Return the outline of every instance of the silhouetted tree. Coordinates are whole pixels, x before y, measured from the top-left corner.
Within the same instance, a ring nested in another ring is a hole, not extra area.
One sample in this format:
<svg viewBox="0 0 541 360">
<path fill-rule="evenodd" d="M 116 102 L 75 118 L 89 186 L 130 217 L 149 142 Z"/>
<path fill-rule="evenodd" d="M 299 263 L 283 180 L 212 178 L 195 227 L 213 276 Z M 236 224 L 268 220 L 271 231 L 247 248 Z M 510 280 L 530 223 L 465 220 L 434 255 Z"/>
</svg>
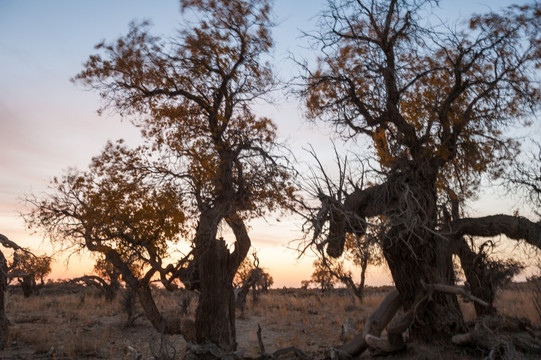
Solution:
<svg viewBox="0 0 541 360">
<path fill-rule="evenodd" d="M 432 1 L 375 0 L 359 1 L 338 0 L 329 2 L 329 10 L 323 15 L 320 33 L 314 37 L 323 50 L 316 69 L 306 68 L 304 95 L 308 118 L 332 123 L 345 138 L 368 138 L 380 166 L 379 181 L 358 188 L 340 200 L 322 196 L 322 211 L 318 217 L 321 223 L 329 222 L 329 228 L 315 224 L 316 238 L 323 233 L 327 252 L 332 257 L 341 256 L 348 232 L 363 237 L 373 218 L 382 218 L 382 226 L 375 232 L 397 288 L 399 297 L 408 315 L 388 338 L 398 347 L 403 346 L 401 331 L 411 323 L 411 337 L 426 341 L 438 341 L 466 328 L 455 296 L 439 292 L 427 296 L 427 289 L 450 289 L 445 287 L 431 287 L 426 284 L 453 285 L 455 280 L 452 261 L 453 245 L 467 235 L 489 237 L 503 234 L 539 247 L 540 226 L 520 217 L 499 215 L 477 218 L 445 218 L 442 214 L 442 194 L 449 188 L 456 194 L 459 204 L 476 193 L 481 174 L 489 172 L 497 178 L 514 158 L 518 145 L 504 131 L 511 122 L 529 117 L 539 105 L 539 84 L 536 69 L 540 60 L 539 4 L 507 8 L 500 14 L 474 15 L 464 30 L 437 29 L 422 26 L 420 21 Z M 363 349 L 359 346 L 352 355 Z"/>
<path fill-rule="evenodd" d="M 181 30 L 174 40 L 163 40 L 150 35 L 146 24 L 132 24 L 129 33 L 111 44 L 101 43 L 97 47 L 101 54 L 91 56 L 84 69 L 74 80 L 99 91 L 105 102 L 105 106 L 127 117 L 140 128 L 146 144 L 132 151 L 120 145 L 110 145 L 102 155 L 94 159 L 91 171 L 82 175 L 73 174 L 56 183 L 57 194 L 36 204 L 34 215 L 37 224 L 46 228 L 62 229 L 62 238 L 76 238 L 78 243 L 93 251 L 99 251 L 120 270 L 125 281 L 141 283 L 142 279 L 130 279 L 129 257 L 135 256 L 150 268 L 143 279 L 149 279 L 155 271 L 170 280 L 180 277 L 187 287 L 200 292 L 195 322 L 197 343 L 211 342 L 228 351 L 236 348 L 233 278 L 249 250 L 251 243 L 245 223 L 250 219 L 284 207 L 293 194 L 286 158 L 277 156 L 276 128 L 270 119 L 256 116 L 251 109 L 253 102 L 268 93 L 275 86 L 271 68 L 264 60 L 272 45 L 268 2 L 252 0 L 182 0 L 181 8 L 198 13 L 196 24 Z M 160 263 L 168 241 L 176 239 L 179 234 L 193 241 L 189 266 Z M 234 234 L 233 248 L 217 236 L 221 226 L 228 226 Z M 120 211 L 108 203 L 108 192 L 120 187 L 118 196 L 111 192 L 113 202 L 118 202 L 127 209 Z M 83 194 L 81 203 L 78 188 L 81 184 Z"/>
<path fill-rule="evenodd" d="M 22 288 L 24 297 L 28 297 L 39 294 L 39 289 L 44 286 L 44 278 L 52 271 L 51 266 L 52 258 L 48 256 L 37 256 L 26 251 L 17 250 L 13 255 L 13 260 L 9 267 L 9 274 L 11 278 L 17 278 Z M 39 280 L 39 285 L 37 282 Z"/>
</svg>

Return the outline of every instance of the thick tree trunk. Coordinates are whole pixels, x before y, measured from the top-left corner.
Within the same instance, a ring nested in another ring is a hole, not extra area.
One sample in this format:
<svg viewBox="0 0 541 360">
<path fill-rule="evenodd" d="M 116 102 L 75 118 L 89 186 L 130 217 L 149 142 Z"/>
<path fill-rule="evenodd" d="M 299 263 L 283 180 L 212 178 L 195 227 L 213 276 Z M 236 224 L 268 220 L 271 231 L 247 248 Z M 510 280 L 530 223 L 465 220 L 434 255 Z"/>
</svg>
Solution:
<svg viewBox="0 0 541 360">
<path fill-rule="evenodd" d="M 218 209 L 214 209 L 206 213 L 201 213 L 195 239 L 194 257 L 197 262 L 197 266 L 200 295 L 195 317 L 196 337 L 197 344 L 213 343 L 225 351 L 231 351 L 236 350 L 235 315 L 235 298 L 229 266 L 229 254 L 225 241 L 216 238 L 218 226 L 223 217 Z"/>
<path fill-rule="evenodd" d="M 8 270 L 7 263 L 6 259 L 0 250 L 0 350 L 3 350 L 6 344 L 9 333 L 8 334 L 9 329 L 8 326 L 9 322 L 7 318 L 6 310 L 7 298 L 7 274 Z"/>
<path fill-rule="evenodd" d="M 453 277 L 443 272 L 436 259 L 441 257 L 442 261 L 451 263 L 451 255 L 446 258 L 426 253 L 422 255 L 412 256 L 408 247 L 396 245 L 390 249 L 384 251 L 390 269 L 397 288 L 404 302 L 404 310 L 408 312 L 414 304 L 417 294 L 423 290 L 422 282 L 431 283 L 453 284 Z M 447 340 L 456 332 L 464 329 L 464 320 L 457 301 L 456 296 L 436 293 L 425 306 L 424 310 L 419 313 L 411 326 L 411 336 L 425 342 L 433 342 L 443 339 Z"/>
<path fill-rule="evenodd" d="M 217 208 L 201 214 L 195 238 L 195 256 L 199 278 L 199 287 L 201 294 L 196 312 L 195 322 L 196 330 L 196 339 L 198 343 L 213 343 L 225 351 L 236 351 L 235 304 L 235 298 L 233 284 L 233 278 L 239 266 L 246 256 L 250 247 L 250 240 L 242 219 L 234 213 L 224 219 L 232 230 L 236 238 L 234 251 L 230 252 L 224 240 L 216 238 L 218 225 L 223 218 L 224 211 Z"/>
<path fill-rule="evenodd" d="M 397 191 L 398 199 L 395 209 L 389 214 L 391 219 L 391 227 L 383 242 L 383 252 L 392 274 L 396 286 L 404 302 L 404 311 L 411 309 L 419 295 L 424 292 L 423 282 L 427 284 L 435 284 L 454 285 L 455 279 L 452 258 L 452 249 L 450 241 L 434 235 L 437 221 L 437 198 L 435 182 L 435 177 L 427 176 L 428 169 L 422 169 L 417 171 L 413 171 L 393 185 Z M 466 328 L 456 295 L 437 293 L 430 300 L 424 304 L 424 310 L 417 313 L 416 317 L 411 327 L 411 336 L 425 342 L 431 342 L 450 339 L 453 334 Z"/>
<path fill-rule="evenodd" d="M 236 351 L 235 309 L 235 300 L 234 291 L 228 265 L 229 252 L 224 241 L 219 240 L 209 241 L 207 248 L 202 251 L 198 251 L 198 264 L 201 294 L 196 312 L 195 322 L 196 328 L 196 338 L 198 343 L 212 343 L 218 346 L 225 351 Z"/>
<path fill-rule="evenodd" d="M 352 220 L 344 220 L 339 216 L 335 216 L 339 221 L 335 224 L 331 221 L 329 231 L 329 245 L 326 251 L 332 256 L 341 255 L 346 231 L 354 232 L 360 228 L 357 224 L 362 223 L 362 218 L 381 215 L 385 217 L 386 232 L 381 239 L 383 253 L 403 302 L 404 309 L 408 311 L 414 304 L 418 295 L 424 291 L 423 283 L 433 283 L 454 285 L 454 276 L 451 243 L 442 236 L 435 235 L 437 213 L 435 176 L 431 176 L 430 165 L 390 176 L 386 183 L 356 192 L 348 196 L 344 203 L 343 218 L 356 217 Z M 411 336 L 425 342 L 431 342 L 450 338 L 456 331 L 463 330 L 465 325 L 456 296 L 444 294 L 436 294 L 424 305 L 424 310 L 418 313 L 411 328 Z"/>
</svg>

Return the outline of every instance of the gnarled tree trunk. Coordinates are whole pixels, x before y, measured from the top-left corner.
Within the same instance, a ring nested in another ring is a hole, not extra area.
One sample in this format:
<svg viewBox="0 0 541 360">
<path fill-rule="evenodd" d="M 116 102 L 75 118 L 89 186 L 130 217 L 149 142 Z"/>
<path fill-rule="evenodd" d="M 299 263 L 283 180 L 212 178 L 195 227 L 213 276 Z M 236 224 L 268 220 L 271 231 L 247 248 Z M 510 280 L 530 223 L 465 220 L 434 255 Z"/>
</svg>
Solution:
<svg viewBox="0 0 541 360">
<path fill-rule="evenodd" d="M 233 231 L 236 239 L 234 252 L 230 252 L 223 239 L 216 239 L 218 223 L 223 219 L 221 209 L 215 209 L 201 214 L 195 239 L 195 255 L 199 278 L 199 287 L 201 294 L 196 312 L 195 322 L 196 330 L 196 339 L 198 343 L 213 343 L 225 351 L 236 351 L 235 304 L 235 298 L 233 284 L 233 278 L 240 264 L 248 253 L 251 243 L 242 219 L 235 214 L 225 217 L 226 221 Z"/>
<path fill-rule="evenodd" d="M 396 188 L 398 200 L 395 207 L 390 213 L 391 223 L 389 232 L 383 239 L 383 252 L 393 277 L 396 286 L 403 300 L 404 310 L 407 311 L 411 309 L 420 293 L 424 292 L 423 282 L 430 284 L 434 283 L 450 285 L 454 285 L 455 279 L 452 261 L 452 249 L 448 240 L 434 235 L 433 231 L 436 227 L 437 221 L 437 214 L 435 177 L 425 176 L 420 170 L 409 174 L 398 183 L 390 184 Z M 410 329 L 412 337 L 428 342 L 432 342 L 442 339 L 449 339 L 455 331 L 465 329 L 463 317 L 456 296 L 436 293 L 430 301 L 424 305 L 424 310 L 418 313 Z"/>
<path fill-rule="evenodd" d="M 355 192 L 349 195 L 344 202 L 342 214 L 333 214 L 329 229 L 329 245 L 326 251 L 332 256 L 339 256 L 344 245 L 346 231 L 362 236 L 364 218 L 383 215 L 385 218 L 384 231 L 380 239 L 383 253 L 389 267 L 397 289 L 402 299 L 405 311 L 410 310 L 419 294 L 424 292 L 423 283 L 435 283 L 451 285 L 455 282 L 452 261 L 452 250 L 449 240 L 435 234 L 437 213 L 435 179 L 426 168 L 417 170 L 413 169 L 390 176 L 386 183 Z M 464 328 L 464 321 L 456 296 L 436 293 L 424 307 L 423 311 L 418 313 L 411 327 L 411 336 L 424 341 L 431 342 L 449 338 L 453 333 Z"/>
</svg>

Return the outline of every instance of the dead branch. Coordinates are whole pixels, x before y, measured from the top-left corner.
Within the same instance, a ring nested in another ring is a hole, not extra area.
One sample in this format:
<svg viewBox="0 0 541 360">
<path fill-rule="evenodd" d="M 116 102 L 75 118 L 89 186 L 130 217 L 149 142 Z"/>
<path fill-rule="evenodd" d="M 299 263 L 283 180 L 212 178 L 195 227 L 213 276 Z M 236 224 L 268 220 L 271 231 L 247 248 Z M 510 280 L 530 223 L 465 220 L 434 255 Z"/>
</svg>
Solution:
<svg viewBox="0 0 541 360">
<path fill-rule="evenodd" d="M 402 305 L 402 300 L 397 290 L 393 289 L 382 301 L 375 311 L 368 317 L 366 324 L 362 332 L 356 336 L 350 341 L 338 349 L 338 358 L 341 360 L 346 360 L 352 357 L 360 356 L 369 346 L 366 340 L 367 335 L 378 337 Z"/>
<path fill-rule="evenodd" d="M 402 301 L 396 288 L 387 295 L 374 312 L 370 315 L 362 332 L 349 342 L 345 344 L 339 349 L 338 358 L 343 360 L 360 355 L 363 352 L 369 348 L 372 355 L 379 355 L 393 353 L 401 350 L 405 348 L 405 343 L 403 338 L 403 334 L 412 324 L 418 314 L 422 312 L 434 292 L 439 292 L 460 295 L 466 298 L 480 303 L 484 305 L 487 303 L 473 296 L 462 288 L 455 286 L 440 284 L 426 284 L 422 282 L 424 291 L 419 293 L 412 307 L 403 315 L 391 321 L 400 307 L 402 306 Z M 380 338 L 379 336 L 385 327 L 387 327 L 387 338 Z"/>
<path fill-rule="evenodd" d="M 471 293 L 467 292 L 462 288 L 457 286 L 441 284 L 424 284 L 427 290 L 432 291 L 436 291 L 444 293 L 459 295 L 464 298 L 471 301 L 476 302 L 484 306 L 490 306 L 487 302 L 472 295 Z"/>
<path fill-rule="evenodd" d="M 474 236 L 489 237 L 496 236 L 502 234 L 506 235 L 509 239 L 522 240 L 535 247 L 541 249 L 541 223 L 535 223 L 523 217 L 517 216 L 501 215 L 496 215 L 477 218 L 464 218 L 453 221 L 449 224 L 450 232 L 453 236 L 458 237 L 466 235 Z"/>
<path fill-rule="evenodd" d="M 263 341 L 262 340 L 262 335 L 261 337 L 262 330 L 259 323 L 258 324 L 257 337 L 258 341 L 258 345 L 260 350 L 260 354 L 262 355 L 266 354 L 266 353 Z"/>
<path fill-rule="evenodd" d="M 507 317 L 497 316 L 485 316 L 487 317 L 477 318 L 473 323 L 472 328 L 468 333 L 458 334 L 452 337 L 451 341 L 456 345 L 464 346 L 475 346 L 486 351 L 489 358 L 497 356 L 503 358 L 515 358 L 522 357 L 519 353 L 541 355 L 541 345 L 540 338 L 532 331 L 530 322 L 524 319 L 515 319 Z"/>
<path fill-rule="evenodd" d="M 292 347 L 288 347 L 281 349 L 277 350 L 272 354 L 271 358 L 275 359 L 285 354 L 292 352 L 296 355 L 298 359 L 309 360 L 313 358 L 309 356 L 297 347 L 291 346 Z"/>
<path fill-rule="evenodd" d="M 1 243 L 3 247 L 10 248 L 14 250 L 18 250 L 23 251 L 29 253 L 29 251 L 19 246 L 19 245 L 12 241 L 2 234 L 0 234 L 0 245 Z"/>
<path fill-rule="evenodd" d="M 266 353 L 264 344 L 262 340 L 262 335 L 261 337 L 262 330 L 259 323 L 257 333 L 258 343 L 260 351 L 260 356 L 255 359 L 258 360 L 263 360 L 276 359 L 285 354 L 293 352 L 297 358 L 304 360 L 308 360 L 313 359 L 297 347 L 292 346 L 277 350 L 271 354 Z"/>
</svg>

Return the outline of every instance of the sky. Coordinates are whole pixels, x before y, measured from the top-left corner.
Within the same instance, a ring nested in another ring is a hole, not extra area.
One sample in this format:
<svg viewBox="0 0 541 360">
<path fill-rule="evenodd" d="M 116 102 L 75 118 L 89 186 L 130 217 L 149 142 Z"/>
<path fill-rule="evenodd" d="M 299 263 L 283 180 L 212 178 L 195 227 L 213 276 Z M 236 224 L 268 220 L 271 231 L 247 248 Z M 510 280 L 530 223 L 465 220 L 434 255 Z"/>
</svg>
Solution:
<svg viewBox="0 0 541 360">
<path fill-rule="evenodd" d="M 152 33 L 162 35 L 171 35 L 183 21 L 178 0 L 101 0 L 85 1 L 63 0 L 0 0 L 0 232 L 20 245 L 31 248 L 37 253 L 51 253 L 56 250 L 38 234 L 30 234 L 19 214 L 26 206 L 21 199 L 27 194 L 44 192 L 51 177 L 60 175 L 69 167 L 86 168 L 92 156 L 99 154 L 108 140 L 127 139 L 128 144 L 136 142 L 139 137 L 138 131 L 130 124 L 111 114 L 99 116 L 96 111 L 100 106 L 99 95 L 71 82 L 70 78 L 82 70 L 84 61 L 94 52 L 94 45 L 103 40 L 113 40 L 127 32 L 130 21 L 148 19 L 153 23 Z M 300 281 L 310 278 L 313 256 L 298 260 L 290 242 L 301 238 L 299 219 L 287 216 L 278 221 L 272 218 L 251 223 L 250 233 L 253 245 L 258 251 L 262 266 L 267 268 L 275 280 L 275 286 L 300 286 Z M 279 75 L 286 77 L 298 71 L 289 59 L 290 54 L 309 56 L 306 39 L 301 36 L 301 30 L 312 31 L 317 20 L 316 16 L 324 9 L 327 0 L 275 0 L 274 12 L 278 26 L 273 31 L 276 46 L 273 53 L 273 60 Z M 306 156 L 302 149 L 312 145 L 322 156 L 325 161 L 332 159 L 332 147 L 327 129 L 306 122 L 295 100 L 286 100 L 282 99 L 278 104 L 260 106 L 261 115 L 269 116 L 277 123 L 280 134 L 300 157 Z M 443 19 L 463 19 L 471 13 L 500 8 L 512 2 L 501 0 L 442 0 L 437 14 Z M 67 268 L 63 256 L 57 256 L 51 277 L 64 278 L 89 273 L 92 266 L 92 259 L 87 254 L 81 257 L 73 256 Z M 481 197 L 481 208 L 491 209 L 496 205 L 503 212 L 509 212 L 520 204 L 489 192 Z M 378 285 L 389 283 L 389 274 L 379 268 L 368 275 L 368 285 Z"/>
</svg>

